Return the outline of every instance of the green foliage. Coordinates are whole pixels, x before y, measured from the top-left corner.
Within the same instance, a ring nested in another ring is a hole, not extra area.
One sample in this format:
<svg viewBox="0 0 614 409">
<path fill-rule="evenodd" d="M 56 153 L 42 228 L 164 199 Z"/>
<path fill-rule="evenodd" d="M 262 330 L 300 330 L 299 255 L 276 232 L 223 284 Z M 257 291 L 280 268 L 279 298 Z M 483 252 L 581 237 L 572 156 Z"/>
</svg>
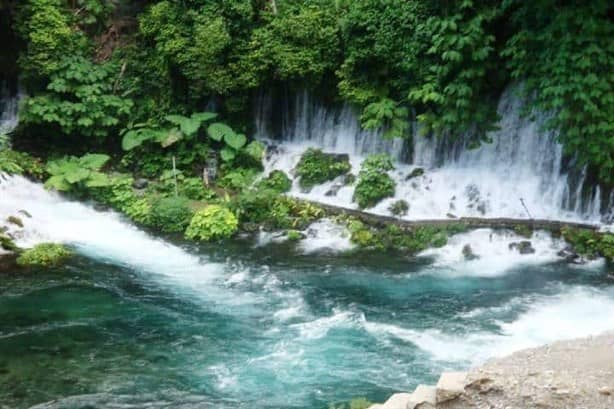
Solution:
<svg viewBox="0 0 614 409">
<path fill-rule="evenodd" d="M 406 136 L 409 129 L 409 125 L 408 108 L 399 106 L 395 101 L 388 98 L 384 98 L 366 106 L 363 111 L 360 119 L 363 128 L 369 130 L 373 130 L 381 128 L 385 129 L 383 136 L 388 139 L 395 138 L 400 138 Z"/>
<path fill-rule="evenodd" d="M 230 127 L 228 125 L 221 123 L 212 123 L 207 129 L 207 133 L 212 140 L 219 142 L 224 142 L 225 146 L 220 151 L 220 157 L 225 162 L 232 162 L 247 143 L 247 139 L 245 135 L 237 133 Z"/>
<path fill-rule="evenodd" d="M 72 254 L 66 247 L 60 244 L 50 243 L 41 243 L 30 249 L 28 249 L 21 253 L 17 259 L 17 264 L 21 266 L 30 266 L 45 267 L 56 266 L 60 264 L 70 257 Z"/>
<path fill-rule="evenodd" d="M 3 249 L 7 251 L 13 252 L 17 252 L 20 250 L 18 246 L 14 243 L 14 241 L 1 230 L 0 231 L 0 249 Z"/>
<path fill-rule="evenodd" d="M 27 0 L 19 3 L 16 27 L 17 31 L 26 44 L 25 50 L 20 57 L 20 66 L 27 79 L 38 79 L 47 77 L 61 69 L 61 63 L 66 55 L 81 55 L 86 45 L 85 38 L 76 30 L 71 27 L 72 19 L 63 1 L 59 0 Z"/>
<path fill-rule="evenodd" d="M 113 64 L 95 64 L 83 57 L 64 57 L 58 64 L 57 70 L 52 73 L 45 92 L 26 99 L 22 107 L 20 121 L 27 126 L 50 127 L 66 135 L 78 135 L 102 138 L 108 137 L 130 113 L 133 105 L 132 100 L 114 94 L 113 87 L 114 78 L 119 72 L 119 68 Z"/>
<path fill-rule="evenodd" d="M 286 236 L 288 240 L 289 241 L 293 241 L 293 242 L 301 240 L 302 236 L 301 232 L 292 229 L 287 231 Z"/>
<path fill-rule="evenodd" d="M 350 219 L 346 222 L 351 234 L 351 241 L 361 248 L 390 251 L 401 251 L 413 254 L 417 253 L 431 247 L 441 247 L 447 244 L 448 236 L 464 231 L 467 227 L 461 224 L 444 227 L 426 226 L 414 228 L 410 230 L 405 230 L 396 225 L 392 224 L 379 228 L 366 225 L 360 221 L 355 219 Z"/>
<path fill-rule="evenodd" d="M 594 258 L 600 256 L 604 257 L 610 262 L 614 262 L 614 234 L 610 233 L 601 233 L 589 230 L 569 228 L 564 228 L 561 232 L 564 239 L 573 246 L 574 250 L 579 254 L 590 258 Z"/>
<path fill-rule="evenodd" d="M 162 128 L 145 123 L 132 124 L 122 131 L 122 147 L 125 151 L 129 151 L 141 145 L 145 142 L 150 140 L 158 143 L 164 148 L 168 147 L 185 138 L 191 140 L 196 136 L 201 125 L 215 118 L 217 114 L 209 112 L 197 112 L 188 117 L 176 114 L 165 116 L 165 120 L 177 126 L 174 128 Z"/>
<path fill-rule="evenodd" d="M 181 197 L 170 197 L 166 198 L 161 198 L 157 200 L 152 204 L 150 218 L 151 225 L 163 232 L 172 233 L 183 232 L 189 224 L 193 216 L 193 212 L 189 206 L 190 202 L 187 198 Z"/>
<path fill-rule="evenodd" d="M 232 169 L 224 173 L 224 175 L 218 180 L 217 185 L 223 188 L 236 191 L 247 189 L 255 180 L 258 174 L 258 170 L 241 168 L 235 168 L 237 169 Z"/>
<path fill-rule="evenodd" d="M 413 86 L 408 93 L 408 100 L 420 110 L 417 118 L 424 132 L 433 132 L 438 135 L 451 134 L 455 136 L 470 129 L 479 139 L 488 140 L 486 132 L 494 129 L 492 125 L 496 118 L 496 105 L 487 99 L 492 88 L 491 79 L 498 76 L 491 74 L 497 72 L 498 66 L 494 47 L 496 38 L 488 29 L 497 16 L 497 9 L 487 4 L 482 7 L 470 0 L 464 0 L 449 14 L 431 16 L 418 24 L 418 31 L 428 38 L 429 46 L 424 56 L 423 64 L 429 69 L 424 72 L 420 82 Z"/>
<path fill-rule="evenodd" d="M 534 102 L 534 108 L 551 114 L 545 127 L 557 130 L 567 153 L 576 156 L 580 165 L 589 164 L 596 168 L 602 182 L 614 185 L 614 50 L 614 27 L 611 22 L 611 4 L 606 1 L 597 1 L 584 5 L 573 3 L 560 4 L 552 0 L 536 2 L 523 2 L 516 0 L 505 1 L 512 13 L 515 31 L 506 44 L 503 54 L 507 58 L 512 77 L 524 81 L 526 92 Z M 556 13 L 551 12 L 556 6 Z"/>
<path fill-rule="evenodd" d="M 391 158 L 385 154 L 374 154 L 366 158 L 361 167 L 358 178 L 358 182 L 354 192 L 354 200 L 362 209 L 372 207 L 385 198 L 394 196 L 395 192 L 395 182 L 387 173 L 387 171 L 394 169 Z"/>
<path fill-rule="evenodd" d="M 238 228 L 238 221 L 234 214 L 228 209 L 219 205 L 208 205 L 203 209 L 198 211 L 193 217 L 185 233 L 186 238 L 195 240 L 208 241 L 226 239 L 235 234 Z"/>
<path fill-rule="evenodd" d="M 291 190 L 292 182 L 288 176 L 284 172 L 280 170 L 274 170 L 265 178 L 260 181 L 257 185 L 257 189 L 268 189 L 280 193 L 285 193 Z"/>
<path fill-rule="evenodd" d="M 101 168 L 105 165 L 110 158 L 108 155 L 100 154 L 87 154 L 78 158 L 73 156 L 51 161 L 46 165 L 46 170 L 51 176 L 45 183 L 45 187 L 54 189 L 60 191 L 77 191 L 86 187 L 90 188 L 95 187 L 103 187 L 108 186 L 110 182 L 106 174 L 100 172 Z"/>
<path fill-rule="evenodd" d="M 302 187 L 309 188 L 333 179 L 350 171 L 351 167 L 347 156 L 342 159 L 339 155 L 325 153 L 319 149 L 310 148 L 303 153 L 296 169 L 296 173 L 300 178 L 299 182 Z"/>
<path fill-rule="evenodd" d="M 239 216 L 242 223 L 249 223 L 263 225 L 268 228 L 275 229 L 300 229 L 305 227 L 314 221 L 321 218 L 325 215 L 324 210 L 310 203 L 285 196 L 281 196 L 277 191 L 266 189 L 254 189 L 245 191 L 233 199 L 231 206 Z"/>
<path fill-rule="evenodd" d="M 93 198 L 123 213 L 135 222 L 146 226 L 151 224 L 151 207 L 150 200 L 146 197 L 141 197 L 136 194 L 132 188 L 133 178 L 125 175 L 115 175 L 110 177 L 108 185 L 97 187 L 90 187 L 88 191 Z"/>
<path fill-rule="evenodd" d="M 274 15 L 265 14 L 267 24 L 253 31 L 246 60 L 250 67 L 254 67 L 258 75 L 282 80 L 305 79 L 309 81 L 318 81 L 327 73 L 332 73 L 335 68 L 339 56 L 340 42 L 334 7 L 329 4 L 318 4 L 318 2 L 311 2 L 298 5 L 291 5 Z"/>
</svg>

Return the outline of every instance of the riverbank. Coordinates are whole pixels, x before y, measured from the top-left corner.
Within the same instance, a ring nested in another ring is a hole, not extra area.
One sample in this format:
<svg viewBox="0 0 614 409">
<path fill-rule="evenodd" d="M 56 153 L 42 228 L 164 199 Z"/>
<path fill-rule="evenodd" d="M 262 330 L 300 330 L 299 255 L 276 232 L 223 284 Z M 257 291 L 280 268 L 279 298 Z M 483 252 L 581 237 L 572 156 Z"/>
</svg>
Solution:
<svg viewBox="0 0 614 409">
<path fill-rule="evenodd" d="M 519 351 L 505 357 L 491 360 L 467 373 L 444 374 L 435 388 L 419 386 L 416 392 L 421 392 L 421 398 L 416 394 L 397 394 L 396 403 L 392 399 L 382 405 L 372 405 L 372 409 L 410 408 L 464 409 L 475 408 L 498 408 L 515 409 L 538 408 L 551 409 L 575 408 L 606 409 L 614 407 L 614 332 L 607 332 L 597 336 L 556 342 L 538 347 Z"/>
</svg>

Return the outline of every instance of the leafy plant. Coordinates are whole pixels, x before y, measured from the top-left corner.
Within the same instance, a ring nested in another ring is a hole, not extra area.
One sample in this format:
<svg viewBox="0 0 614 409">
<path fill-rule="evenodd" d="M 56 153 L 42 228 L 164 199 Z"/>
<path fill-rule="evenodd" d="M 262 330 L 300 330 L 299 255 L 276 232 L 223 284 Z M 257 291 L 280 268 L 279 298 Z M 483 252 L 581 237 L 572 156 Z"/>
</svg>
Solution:
<svg viewBox="0 0 614 409">
<path fill-rule="evenodd" d="M 407 215 L 409 209 L 409 205 L 407 201 L 403 200 L 398 200 L 396 201 L 390 205 L 389 210 L 394 216 L 403 216 Z"/>
<path fill-rule="evenodd" d="M 284 172 L 280 170 L 273 170 L 267 177 L 258 182 L 257 187 L 259 189 L 269 189 L 281 193 L 285 193 L 291 190 L 292 182 L 288 176 Z"/>
<path fill-rule="evenodd" d="M 168 198 L 161 198 L 155 201 L 152 205 L 150 215 L 150 221 L 152 226 L 163 232 L 172 233 L 183 232 L 189 224 L 193 215 L 193 211 L 189 207 L 190 202 L 187 198 L 179 197 L 170 197 Z"/>
<path fill-rule="evenodd" d="M 310 188 L 316 185 L 332 180 L 341 175 L 348 173 L 351 169 L 348 156 L 344 155 L 328 154 L 319 149 L 310 148 L 305 151 L 296 167 L 296 173 L 300 178 L 299 182 L 302 187 L 306 188 Z"/>
<path fill-rule="evenodd" d="M 238 221 L 234 214 L 228 209 L 219 205 L 208 205 L 196 213 L 191 220 L 189 225 L 185 233 L 186 238 L 191 239 L 205 241 L 209 241 L 229 238 L 236 233 L 238 226 Z"/>
<path fill-rule="evenodd" d="M 221 187 L 226 189 L 235 190 L 242 190 L 248 188 L 255 180 L 259 172 L 253 169 L 237 168 L 228 171 L 218 180 L 217 184 Z"/>
<path fill-rule="evenodd" d="M 384 129 L 383 137 L 388 139 L 405 137 L 409 129 L 409 112 L 407 108 L 402 106 L 388 98 L 384 98 L 379 101 L 371 103 L 364 108 L 361 117 L 361 124 L 364 129 L 371 130 L 382 128 Z"/>
<path fill-rule="evenodd" d="M 146 123 L 141 123 L 129 125 L 122 133 L 122 147 L 125 151 L 129 151 L 141 145 L 147 141 L 153 141 L 158 143 L 164 148 L 168 147 L 185 138 L 190 140 L 194 138 L 202 124 L 207 122 L 215 118 L 217 114 L 209 112 L 197 112 L 188 117 L 176 114 L 166 116 L 165 120 L 177 126 L 172 128 L 163 128 Z"/>
<path fill-rule="evenodd" d="M 219 122 L 210 125 L 207 129 L 207 133 L 212 140 L 219 142 L 224 142 L 225 146 L 220 151 L 220 157 L 225 162 L 229 162 L 233 161 L 242 148 L 246 145 L 247 139 L 245 135 L 233 132 L 235 131 L 227 125 Z"/>
<path fill-rule="evenodd" d="M 45 267 L 56 266 L 68 259 L 72 254 L 66 247 L 60 244 L 50 243 L 41 243 L 30 249 L 28 249 L 21 253 L 17 259 L 17 264 L 21 266 L 34 266 Z"/>
<path fill-rule="evenodd" d="M 109 161 L 110 157 L 104 154 L 87 154 L 79 158 L 71 156 L 51 161 L 46 165 L 46 170 L 51 176 L 45 183 L 45 187 L 55 189 L 59 191 L 68 191 L 85 187 L 91 188 L 96 187 L 104 187 L 110 184 L 109 178 L 99 170 Z"/>
<path fill-rule="evenodd" d="M 395 181 L 388 175 L 387 171 L 394 169 L 391 158 L 385 154 L 375 154 L 367 157 L 363 162 L 358 177 L 358 182 L 355 189 L 353 200 L 358 203 L 360 208 L 368 208 L 374 206 L 385 198 L 394 196 L 395 192 Z"/>
<path fill-rule="evenodd" d="M 65 57 L 59 62 L 58 69 L 51 74 L 49 83 L 44 93 L 27 98 L 24 102 L 21 111 L 20 121 L 27 126 L 38 126 L 51 127 L 66 135 L 78 135 L 82 136 L 104 138 L 110 135 L 130 113 L 134 102 L 128 98 L 115 95 L 113 89 L 113 81 L 119 70 L 118 66 L 111 63 L 95 64 L 86 58 L 77 56 Z"/>
</svg>

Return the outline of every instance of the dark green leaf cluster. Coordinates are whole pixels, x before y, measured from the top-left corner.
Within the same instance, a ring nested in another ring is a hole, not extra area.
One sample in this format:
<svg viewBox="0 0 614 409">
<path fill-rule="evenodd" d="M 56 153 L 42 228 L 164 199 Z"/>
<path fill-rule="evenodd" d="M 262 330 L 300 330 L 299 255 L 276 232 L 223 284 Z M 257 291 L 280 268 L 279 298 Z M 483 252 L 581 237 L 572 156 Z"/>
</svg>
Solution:
<svg viewBox="0 0 614 409">
<path fill-rule="evenodd" d="M 181 197 L 167 197 L 165 198 L 160 198 L 152 203 L 150 218 L 151 225 L 163 232 L 170 233 L 177 233 L 185 231 L 194 213 L 190 207 L 190 202 L 187 198 Z"/>
</svg>

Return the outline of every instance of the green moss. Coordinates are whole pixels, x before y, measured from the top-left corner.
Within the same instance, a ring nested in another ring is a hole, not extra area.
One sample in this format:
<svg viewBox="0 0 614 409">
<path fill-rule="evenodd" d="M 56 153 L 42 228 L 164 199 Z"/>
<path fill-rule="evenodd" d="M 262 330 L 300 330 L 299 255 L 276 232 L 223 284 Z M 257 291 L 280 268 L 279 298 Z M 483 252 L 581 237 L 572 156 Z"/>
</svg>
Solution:
<svg viewBox="0 0 614 409">
<path fill-rule="evenodd" d="M 19 251 L 19 247 L 16 245 L 12 239 L 0 231 L 0 248 L 1 248 L 7 251 L 15 252 Z"/>
<path fill-rule="evenodd" d="M 364 160 L 359 173 L 359 180 L 354 192 L 354 201 L 358 203 L 359 207 L 363 209 L 372 207 L 385 198 L 394 196 L 395 192 L 395 182 L 386 172 L 395 168 L 389 156 L 384 154 L 378 154 L 376 155 L 371 155 Z"/>
<path fill-rule="evenodd" d="M 21 266 L 43 266 L 45 267 L 58 265 L 70 257 L 72 253 L 64 246 L 60 244 L 50 243 L 41 243 L 30 249 L 25 250 L 17 259 L 17 264 Z"/>
<path fill-rule="evenodd" d="M 610 262 L 614 262 L 614 234 L 610 233 L 602 233 L 590 230 L 571 228 L 563 228 L 561 231 L 563 238 L 570 244 L 571 244 L 576 252 L 581 255 L 590 258 L 601 256 Z"/>
<path fill-rule="evenodd" d="M 287 233 L 287 239 L 290 241 L 299 241 L 302 237 L 301 233 L 299 231 L 295 230 L 288 230 Z"/>
<path fill-rule="evenodd" d="M 209 205 L 196 213 L 193 217 L 185 233 L 186 238 L 195 240 L 208 241 L 226 239 L 235 234 L 238 228 L 238 221 L 234 214 L 228 209 L 219 205 Z"/>
<path fill-rule="evenodd" d="M 523 237 L 527 238 L 531 238 L 533 234 L 533 232 L 531 228 L 525 225 L 516 225 L 513 230 L 516 234 Z"/>
<path fill-rule="evenodd" d="M 351 241 L 360 248 L 390 251 L 401 251 L 413 254 L 431 247 L 441 247 L 446 245 L 449 236 L 466 230 L 466 226 L 458 224 L 443 227 L 429 226 L 416 227 L 410 230 L 405 230 L 396 225 L 392 224 L 382 227 L 368 226 L 358 220 L 350 218 L 346 220 L 347 226 L 351 234 Z"/>
<path fill-rule="evenodd" d="M 352 169 L 347 155 L 328 154 L 319 149 L 311 148 L 304 152 L 296 168 L 296 173 L 300 178 L 299 182 L 302 187 L 306 188 L 310 188 L 314 186 L 334 179 L 339 176 L 347 173 Z"/>
</svg>

